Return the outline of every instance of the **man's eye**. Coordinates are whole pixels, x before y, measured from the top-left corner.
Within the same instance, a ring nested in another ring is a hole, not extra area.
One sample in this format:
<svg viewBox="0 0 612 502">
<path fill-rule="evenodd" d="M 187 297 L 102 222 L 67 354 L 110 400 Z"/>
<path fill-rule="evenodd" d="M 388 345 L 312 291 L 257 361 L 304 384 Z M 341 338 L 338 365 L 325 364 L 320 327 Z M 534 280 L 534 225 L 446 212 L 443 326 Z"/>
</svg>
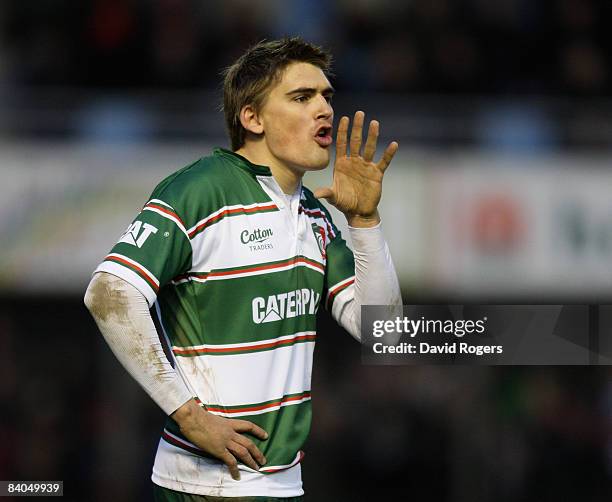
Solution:
<svg viewBox="0 0 612 502">
<path fill-rule="evenodd" d="M 330 95 L 331 96 L 324 96 L 325 99 L 328 104 L 331 104 L 332 102 L 332 98 L 334 98 Z"/>
<path fill-rule="evenodd" d="M 295 99 L 295 101 L 300 102 L 306 102 L 308 99 L 308 97 L 303 95 L 301 96 L 297 96 Z"/>
</svg>

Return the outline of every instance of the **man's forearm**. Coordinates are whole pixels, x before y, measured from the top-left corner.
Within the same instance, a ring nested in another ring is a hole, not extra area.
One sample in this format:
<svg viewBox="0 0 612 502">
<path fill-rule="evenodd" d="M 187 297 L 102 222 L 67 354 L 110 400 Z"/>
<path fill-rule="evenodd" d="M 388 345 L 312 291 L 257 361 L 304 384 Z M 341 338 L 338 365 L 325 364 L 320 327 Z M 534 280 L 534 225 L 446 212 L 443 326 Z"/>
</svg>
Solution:
<svg viewBox="0 0 612 502">
<path fill-rule="evenodd" d="M 85 296 L 85 302 L 106 341 L 117 358 L 126 369 L 168 416 L 191 399 L 192 395 L 178 374 L 166 358 L 149 311 L 146 299 L 138 290 L 124 280 L 107 273 L 101 272 L 96 274 L 90 283 Z"/>
<path fill-rule="evenodd" d="M 360 340 L 361 305 L 394 305 L 401 306 L 402 302 L 401 293 L 397 276 L 380 224 L 373 227 L 365 227 L 359 228 L 349 227 L 349 231 L 353 245 L 353 251 L 355 262 L 355 281 L 352 290 L 352 298 L 345 302 L 336 300 L 333 307 L 332 312 L 339 323 L 354 337 Z"/>
</svg>

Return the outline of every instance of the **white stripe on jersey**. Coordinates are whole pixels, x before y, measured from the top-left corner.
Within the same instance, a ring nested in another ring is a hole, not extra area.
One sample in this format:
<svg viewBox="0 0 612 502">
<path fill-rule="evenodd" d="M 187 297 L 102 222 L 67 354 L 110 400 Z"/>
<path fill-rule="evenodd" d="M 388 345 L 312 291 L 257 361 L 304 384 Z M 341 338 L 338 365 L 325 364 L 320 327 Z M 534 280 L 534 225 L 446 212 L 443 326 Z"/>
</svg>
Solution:
<svg viewBox="0 0 612 502">
<path fill-rule="evenodd" d="M 154 212 L 165 218 L 166 218 L 174 222 L 189 240 L 189 236 L 187 231 L 181 221 L 174 216 L 158 209 L 157 208 L 145 206 L 143 210 Z"/>
<path fill-rule="evenodd" d="M 157 199 L 152 199 L 148 201 L 147 204 L 153 202 L 153 203 L 157 203 L 165 206 L 173 210 L 174 212 L 174 208 L 168 204 L 161 200 Z"/>
<path fill-rule="evenodd" d="M 274 202 L 270 201 L 269 202 L 259 203 L 255 203 L 244 205 L 238 205 L 224 206 L 197 222 L 195 225 L 188 229 L 188 233 L 191 233 L 200 226 L 206 223 L 225 211 L 229 211 L 239 209 L 251 209 L 261 207 L 275 206 Z"/>
<path fill-rule="evenodd" d="M 236 406 L 271 401 L 289 394 L 299 394 L 311 390 L 310 377 L 315 341 L 300 343 L 272 350 L 252 353 L 217 356 L 205 355 L 189 357 L 175 357 L 176 362 L 200 399 L 204 403 L 225 406 Z M 219 402 L 219 396 L 223 396 L 223 400 Z"/>
</svg>

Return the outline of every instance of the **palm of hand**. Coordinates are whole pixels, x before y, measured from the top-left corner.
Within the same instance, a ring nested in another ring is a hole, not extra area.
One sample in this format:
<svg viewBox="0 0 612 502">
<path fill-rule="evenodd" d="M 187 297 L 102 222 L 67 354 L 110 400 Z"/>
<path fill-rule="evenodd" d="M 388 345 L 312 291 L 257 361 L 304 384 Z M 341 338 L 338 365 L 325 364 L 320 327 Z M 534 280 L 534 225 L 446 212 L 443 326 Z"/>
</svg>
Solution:
<svg viewBox="0 0 612 502">
<path fill-rule="evenodd" d="M 335 195 L 333 203 L 336 208 L 348 215 L 359 215 L 366 216 L 375 213 L 381 197 L 383 173 L 374 162 L 368 162 L 360 157 L 345 156 L 335 159 L 332 189 Z"/>
<path fill-rule="evenodd" d="M 315 191 L 315 197 L 326 199 L 349 218 L 356 216 L 366 218 L 372 218 L 376 213 L 382 190 L 382 180 L 386 169 L 398 149 L 398 145 L 395 141 L 389 144 L 379 162 L 373 161 L 376 150 L 379 128 L 379 124 L 376 120 L 370 122 L 365 145 L 361 153 L 364 112 L 358 111 L 355 115 L 351 132 L 349 148 L 347 148 L 347 136 L 349 124 L 349 117 L 342 117 L 339 123 L 336 142 L 336 160 L 334 165 L 333 182 L 331 187 L 321 188 Z"/>
</svg>

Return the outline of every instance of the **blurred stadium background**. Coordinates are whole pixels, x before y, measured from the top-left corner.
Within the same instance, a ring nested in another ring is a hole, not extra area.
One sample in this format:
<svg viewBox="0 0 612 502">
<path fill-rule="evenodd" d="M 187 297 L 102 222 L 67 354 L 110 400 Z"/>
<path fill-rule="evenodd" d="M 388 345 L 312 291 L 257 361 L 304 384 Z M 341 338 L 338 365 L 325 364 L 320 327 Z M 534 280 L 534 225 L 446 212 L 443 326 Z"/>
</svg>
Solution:
<svg viewBox="0 0 612 502">
<path fill-rule="evenodd" d="M 541 302 L 612 303 L 612 34 L 612 2 L 592 0 L 376 0 L 285 0 L 205 2 L 197 0 L 2 0 L 0 8 L 0 480 L 64 480 L 67 500 L 149 500 L 149 474 L 163 417 L 115 361 L 81 303 L 89 275 L 129 223 L 160 178 L 220 145 L 227 146 L 220 109 L 219 72 L 249 45 L 261 39 L 297 34 L 331 49 L 335 57 L 336 114 L 351 114 L 359 108 L 381 121 L 384 140 L 398 139 L 401 149 L 387 176 L 382 208 L 385 229 L 400 276 L 405 302 Z M 303 468 L 308 501 L 409 500 L 454 501 L 609 501 L 612 497 L 612 372 L 605 367 L 362 367 L 358 345 L 323 317 L 314 372 L 314 425 Z M 331 179 L 329 171 L 306 179 L 313 189 Z"/>
</svg>

